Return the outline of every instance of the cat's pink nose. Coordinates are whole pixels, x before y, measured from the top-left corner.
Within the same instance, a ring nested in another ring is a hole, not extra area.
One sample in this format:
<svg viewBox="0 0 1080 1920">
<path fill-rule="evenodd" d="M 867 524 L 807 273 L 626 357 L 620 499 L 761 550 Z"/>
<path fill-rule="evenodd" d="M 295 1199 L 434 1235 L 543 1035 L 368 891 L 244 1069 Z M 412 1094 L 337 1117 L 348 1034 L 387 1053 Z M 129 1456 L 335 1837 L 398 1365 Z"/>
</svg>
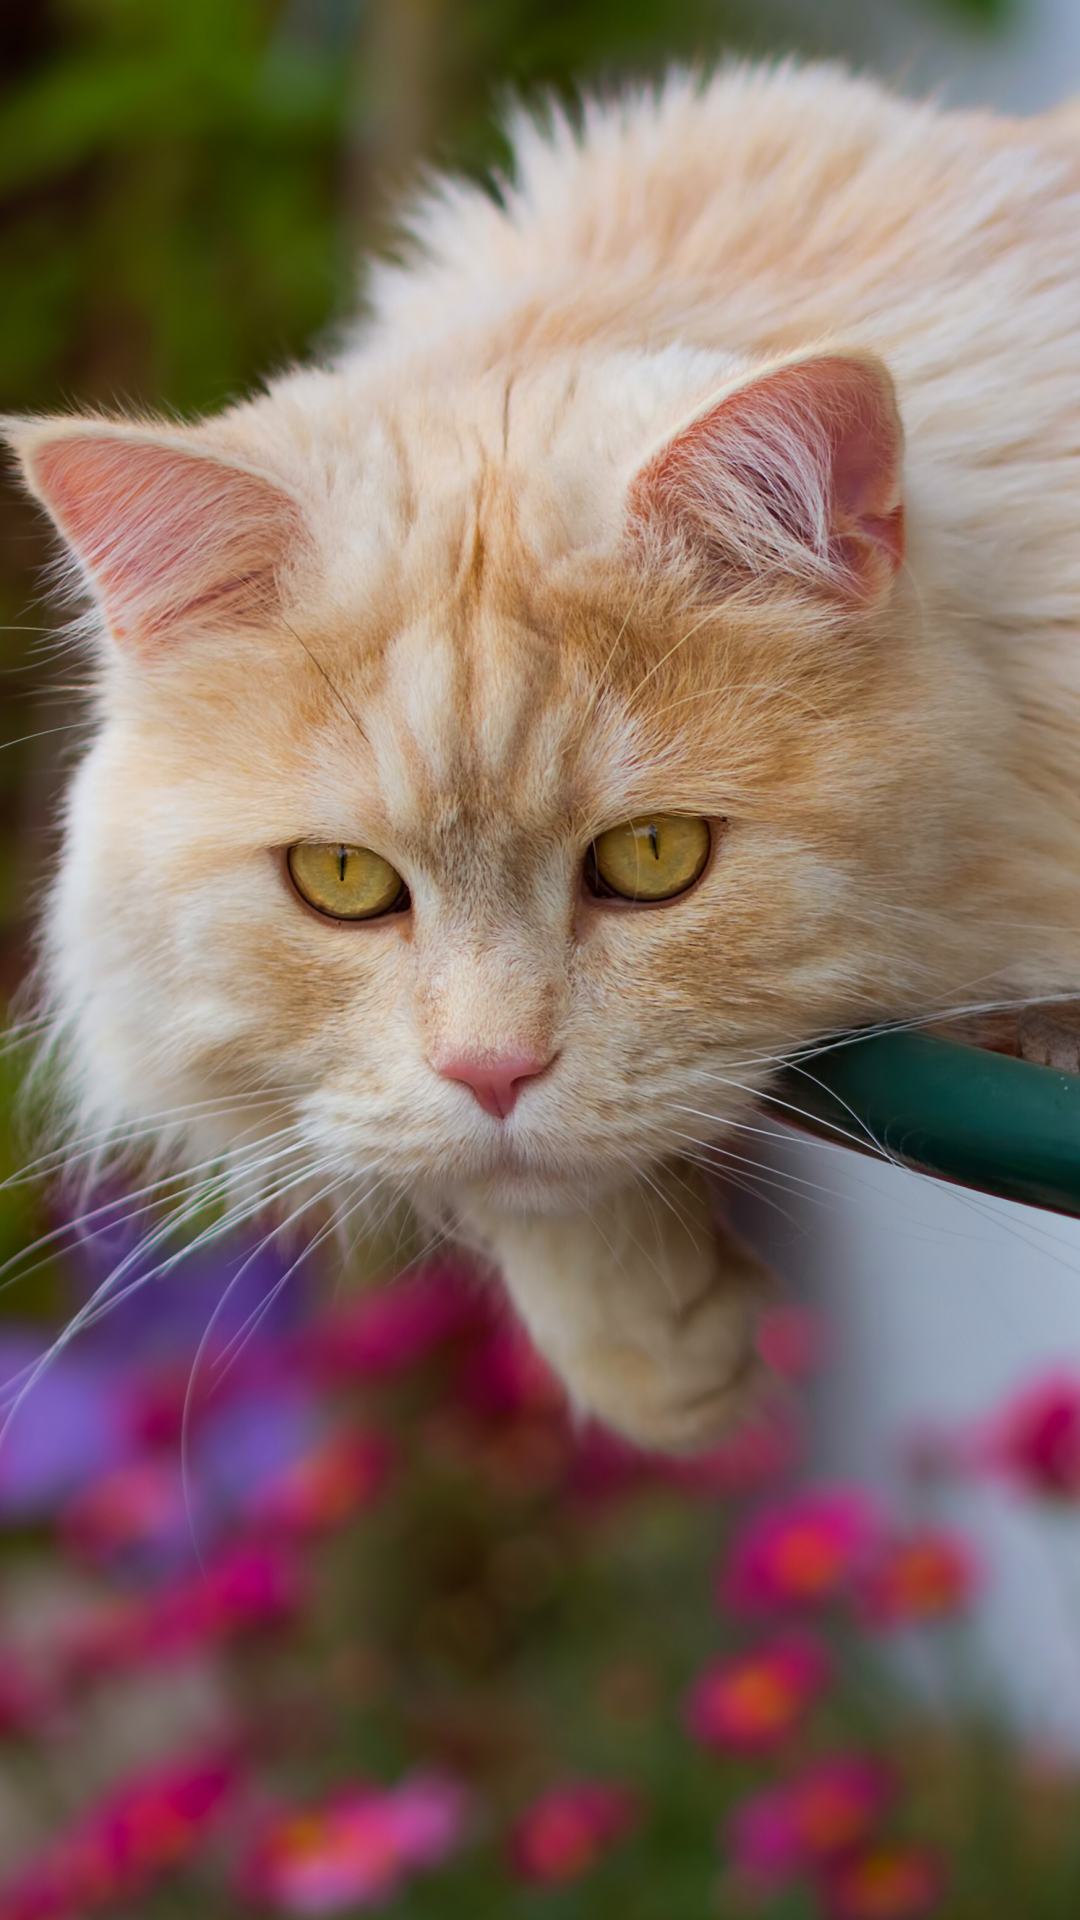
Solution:
<svg viewBox="0 0 1080 1920">
<path fill-rule="evenodd" d="M 468 1087 L 485 1111 L 497 1118 L 505 1118 L 510 1114 L 526 1082 L 542 1073 L 551 1063 L 552 1056 L 543 1057 L 529 1052 L 516 1052 L 482 1061 L 466 1055 L 450 1055 L 432 1060 L 436 1071 L 445 1078 L 457 1081 Z"/>
</svg>

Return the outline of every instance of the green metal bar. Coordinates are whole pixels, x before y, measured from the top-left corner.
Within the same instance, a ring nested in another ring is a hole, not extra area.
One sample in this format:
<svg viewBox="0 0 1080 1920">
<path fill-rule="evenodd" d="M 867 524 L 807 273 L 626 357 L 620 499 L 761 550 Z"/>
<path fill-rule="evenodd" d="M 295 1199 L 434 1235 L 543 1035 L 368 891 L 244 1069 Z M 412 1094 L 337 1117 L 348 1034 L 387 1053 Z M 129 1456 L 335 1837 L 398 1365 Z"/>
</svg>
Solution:
<svg viewBox="0 0 1080 1920">
<path fill-rule="evenodd" d="M 882 1151 L 907 1166 L 981 1190 L 1056 1211 L 1080 1216 L 1080 1077 L 982 1049 L 911 1032 L 895 1032 L 864 1038 L 852 1037 L 794 1060 L 772 1084 L 765 1104 L 779 1117 L 836 1141 Z"/>
</svg>

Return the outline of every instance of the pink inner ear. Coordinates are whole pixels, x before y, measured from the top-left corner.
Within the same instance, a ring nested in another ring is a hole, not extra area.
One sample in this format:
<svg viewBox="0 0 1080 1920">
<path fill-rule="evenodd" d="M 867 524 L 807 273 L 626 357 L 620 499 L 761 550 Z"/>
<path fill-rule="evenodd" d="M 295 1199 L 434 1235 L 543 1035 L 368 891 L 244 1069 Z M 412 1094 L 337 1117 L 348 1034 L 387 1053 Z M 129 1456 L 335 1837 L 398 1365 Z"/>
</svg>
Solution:
<svg viewBox="0 0 1080 1920">
<path fill-rule="evenodd" d="M 904 558 L 904 517 L 899 488 L 903 441 L 891 378 L 883 364 L 869 356 L 824 355 L 769 371 L 732 393 L 683 430 L 649 462 L 630 487 L 631 520 L 667 535 L 698 554 L 715 589 L 733 591 L 750 577 L 784 571 L 841 598 L 871 599 L 885 590 Z"/>
<path fill-rule="evenodd" d="M 76 431 L 44 441 L 31 455 L 32 481 L 98 588 L 115 638 L 151 650 L 179 620 L 191 625 L 246 624 L 271 612 L 279 564 L 302 530 L 296 503 L 271 482 L 206 455 L 112 435 Z"/>
</svg>

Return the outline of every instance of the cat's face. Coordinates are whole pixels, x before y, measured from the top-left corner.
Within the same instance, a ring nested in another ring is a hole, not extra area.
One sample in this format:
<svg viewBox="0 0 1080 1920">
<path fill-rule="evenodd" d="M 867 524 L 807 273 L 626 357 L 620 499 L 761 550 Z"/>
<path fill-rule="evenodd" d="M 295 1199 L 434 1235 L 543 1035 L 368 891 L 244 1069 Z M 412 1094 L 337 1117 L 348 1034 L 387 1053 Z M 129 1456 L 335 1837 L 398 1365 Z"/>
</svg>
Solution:
<svg viewBox="0 0 1080 1920">
<path fill-rule="evenodd" d="M 730 456 L 747 424 L 727 399 L 666 439 L 627 410 L 622 435 L 580 420 L 564 376 L 516 397 L 517 416 L 476 401 L 468 434 L 459 403 L 405 391 L 378 401 L 340 376 L 311 377 L 189 436 L 52 423 L 23 433 L 28 471 L 90 577 L 107 623 L 100 728 L 74 785 L 50 937 L 53 992 L 70 1033 L 83 1111 L 109 1125 L 171 1112 L 192 1159 L 293 1125 L 323 1185 L 346 1182 L 446 1199 L 471 1188 L 510 1208 L 570 1207 L 665 1155 L 716 1137 L 779 1050 L 808 1034 L 940 989 L 924 929 L 968 884 L 945 836 L 920 846 L 911 824 L 981 803 L 950 772 L 947 674 L 909 644 L 897 591 L 899 442 L 883 370 L 858 361 L 812 360 L 750 387 L 756 465 Z M 588 850 L 604 832 L 648 815 L 702 823 L 705 868 L 671 899 L 647 904 L 597 891 Z M 312 910 L 289 873 L 296 845 L 371 849 L 407 890 L 389 911 L 355 921 Z M 801 423 L 803 455 L 786 492 L 760 443 L 779 404 L 789 439 Z M 518 1063 L 513 1110 L 491 1111 L 482 1082 Z M 827 425 L 813 442 L 819 495 L 807 502 L 806 416 L 816 406 Z M 845 399 L 862 435 L 852 453 L 832 429 Z"/>
</svg>

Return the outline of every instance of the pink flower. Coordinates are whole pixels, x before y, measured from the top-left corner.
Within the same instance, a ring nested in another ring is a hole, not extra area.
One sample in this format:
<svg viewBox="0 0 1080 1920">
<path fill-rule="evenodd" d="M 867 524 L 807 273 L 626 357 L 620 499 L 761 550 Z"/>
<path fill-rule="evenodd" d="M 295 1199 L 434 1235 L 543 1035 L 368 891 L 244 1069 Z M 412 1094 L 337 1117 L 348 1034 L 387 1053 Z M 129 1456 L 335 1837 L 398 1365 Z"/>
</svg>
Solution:
<svg viewBox="0 0 1080 1920">
<path fill-rule="evenodd" d="M 895 1796 L 893 1776 L 875 1760 L 861 1756 L 839 1756 L 818 1762 L 784 1784 L 758 1792 L 737 1804 L 725 1825 L 722 1842 L 739 1876 L 762 1890 L 778 1887 L 794 1876 L 847 1853 L 867 1839 Z"/>
<path fill-rule="evenodd" d="M 92 1482 L 70 1501 L 61 1516 L 60 1527 L 65 1544 L 80 1557 L 99 1563 L 155 1544 L 164 1550 L 185 1547 L 190 1553 L 191 1523 L 184 1497 L 183 1480 L 178 1460 L 157 1457 L 135 1461 Z"/>
<path fill-rule="evenodd" d="M 363 1784 L 341 1793 L 320 1807 L 280 1814 L 269 1824 L 243 1866 L 240 1879 L 241 1892 L 283 1913 L 318 1916 L 386 1902 L 398 1891 L 408 1873 L 438 1866 L 462 1844 L 469 1820 L 470 1798 L 459 1784 L 442 1776 L 418 1774 L 387 1790 Z"/>
<path fill-rule="evenodd" d="M 688 1694 L 685 1711 L 688 1731 L 704 1745 L 723 1752 L 750 1754 L 767 1752 L 782 1744 L 800 1725 L 832 1677 L 832 1662 L 823 1644 L 807 1634 L 792 1635 L 761 1648 L 713 1663 L 698 1676 Z"/>
<path fill-rule="evenodd" d="M 753 1517 L 734 1543 L 719 1597 L 742 1610 L 759 1611 L 790 1605 L 818 1605 L 843 1593 L 867 1563 L 880 1532 L 879 1516 L 867 1497 L 858 1489 L 836 1488 L 803 1492 Z"/>
<path fill-rule="evenodd" d="M 756 1345 L 760 1356 L 771 1370 L 787 1380 L 801 1382 L 818 1370 L 824 1357 L 826 1342 L 825 1330 L 820 1317 L 808 1309 L 792 1302 L 772 1308 L 762 1315 L 758 1325 Z"/>
<path fill-rule="evenodd" d="M 802 1445 L 800 1430 L 791 1408 L 779 1400 L 766 1404 L 716 1446 L 701 1454 L 680 1459 L 665 1457 L 661 1469 L 665 1480 L 686 1492 L 709 1497 L 737 1497 L 779 1479 L 797 1465 Z"/>
<path fill-rule="evenodd" d="M 147 1597 L 116 1603 L 76 1629 L 67 1646 L 67 1667 L 75 1679 L 157 1661 L 246 1632 L 278 1624 L 296 1612 L 302 1594 L 295 1562 L 274 1546 L 241 1547 L 203 1574 L 175 1583 Z"/>
<path fill-rule="evenodd" d="M 385 1485 L 390 1465 L 390 1446 L 378 1435 L 344 1428 L 330 1436 L 255 1494 L 248 1507 L 247 1517 L 262 1527 L 297 1535 L 313 1534 L 339 1525 L 377 1497 Z"/>
<path fill-rule="evenodd" d="M 477 1287 L 461 1264 L 444 1261 L 424 1267 L 350 1303 L 346 1310 L 326 1316 L 310 1333 L 306 1345 L 318 1371 L 332 1379 L 389 1377 L 416 1365 L 448 1341 L 484 1323 L 484 1305 Z"/>
<path fill-rule="evenodd" d="M 442 1774 L 421 1772 L 406 1778 L 386 1796 L 389 1816 L 404 1864 L 410 1869 L 432 1868 L 439 1865 L 459 1849 L 467 1832 L 472 1808 L 471 1797 L 460 1783 Z"/>
<path fill-rule="evenodd" d="M 667 1465 L 596 1422 L 588 1422 L 574 1438 L 576 1442 L 569 1459 L 567 1480 L 569 1494 L 589 1502 L 609 1502 L 625 1498 L 654 1483 Z"/>
<path fill-rule="evenodd" d="M 1080 1379 L 1063 1372 L 1050 1375 L 1028 1386 L 994 1421 L 977 1450 L 985 1463 L 1012 1478 L 1025 1492 L 1048 1499 L 1070 1501 L 1080 1498 Z"/>
<path fill-rule="evenodd" d="M 121 1784 L 79 1818 L 0 1893 L 0 1908 L 6 1920 L 69 1920 L 70 1915 L 134 1900 L 195 1853 L 235 1783 L 235 1769 L 224 1761 L 201 1761 L 164 1766 Z"/>
<path fill-rule="evenodd" d="M 607 1850 L 634 1829 L 640 1816 L 637 1795 L 621 1785 L 580 1779 L 551 1788 L 528 1807 L 516 1823 L 511 1838 L 511 1858 L 519 1878 L 539 1884 L 556 1885 L 577 1880 L 594 1868 Z"/>
<path fill-rule="evenodd" d="M 683 1493 L 708 1499 L 736 1497 L 779 1478 L 794 1466 L 801 1450 L 801 1436 L 791 1408 L 777 1399 L 766 1404 L 721 1442 L 702 1453 L 682 1458 L 642 1451 L 594 1422 L 582 1431 L 569 1467 L 570 1490 L 587 1498 L 623 1497 L 649 1485 L 670 1486 Z"/>
<path fill-rule="evenodd" d="M 859 1589 L 860 1610 L 867 1624 L 883 1631 L 943 1618 L 962 1610 L 969 1603 L 978 1582 L 977 1565 L 969 1546 L 954 1535 L 926 1530 L 889 1543 L 862 1579 Z"/>
<path fill-rule="evenodd" d="M 918 1920 L 938 1909 L 945 1894 L 945 1878 L 939 1858 L 925 1850 L 903 1845 L 882 1843 L 838 1862 L 830 1871 L 824 1883 L 826 1904 L 831 1920 Z"/>
<path fill-rule="evenodd" d="M 30 1658 L 22 1649 L 0 1647 L 0 1738 L 23 1735 L 40 1735 L 54 1719 L 59 1703 L 53 1676 L 44 1672 L 44 1662 Z"/>
</svg>

